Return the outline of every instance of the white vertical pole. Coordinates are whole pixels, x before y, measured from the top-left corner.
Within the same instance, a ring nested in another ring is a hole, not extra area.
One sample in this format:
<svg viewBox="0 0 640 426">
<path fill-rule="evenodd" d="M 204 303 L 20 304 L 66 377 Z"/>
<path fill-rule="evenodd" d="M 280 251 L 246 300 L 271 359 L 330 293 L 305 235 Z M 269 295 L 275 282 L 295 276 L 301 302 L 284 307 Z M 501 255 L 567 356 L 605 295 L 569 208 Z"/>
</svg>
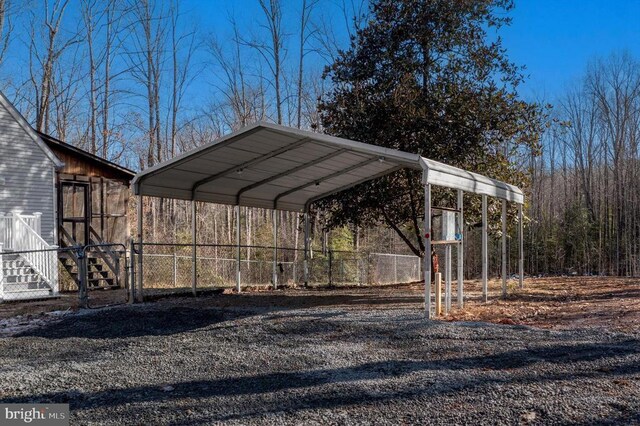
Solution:
<svg viewBox="0 0 640 426">
<path fill-rule="evenodd" d="M 487 224 L 487 196 L 482 194 L 482 251 L 481 255 L 482 259 L 482 294 L 484 302 L 488 302 L 488 247 Z"/>
<path fill-rule="evenodd" d="M 518 234 L 519 238 L 519 287 L 523 289 L 524 267 L 524 257 L 523 234 L 523 205 L 518 203 L 518 226 L 519 230 Z"/>
<path fill-rule="evenodd" d="M 191 202 L 192 230 L 192 294 L 196 297 L 197 281 L 197 220 L 196 203 L 193 199 Z"/>
<path fill-rule="evenodd" d="M 430 319 L 432 317 L 431 310 L 431 232 L 431 189 L 430 184 L 424 184 L 424 191 L 425 204 L 424 215 L 424 236 L 425 240 L 424 247 L 425 245 L 424 261 L 425 297 L 425 316 Z"/>
<path fill-rule="evenodd" d="M 277 243 L 278 221 L 278 215 L 276 210 L 272 210 L 273 222 L 273 268 L 272 281 L 274 289 L 277 289 L 278 282 L 277 265 L 277 260 L 278 252 Z"/>
<path fill-rule="evenodd" d="M 450 243 L 445 246 L 445 314 L 448 314 L 451 308 L 452 293 L 452 247 Z"/>
<path fill-rule="evenodd" d="M 505 299 L 507 295 L 507 201 L 503 199 L 502 202 L 502 215 L 501 219 L 502 223 L 502 295 Z"/>
<path fill-rule="evenodd" d="M 304 275 L 304 285 L 307 286 L 308 284 L 308 279 L 309 271 L 308 267 L 309 247 L 309 215 L 308 211 L 305 211 L 304 216 Z"/>
<path fill-rule="evenodd" d="M 240 205 L 235 205 L 236 211 L 236 290 L 239 294 L 241 291 L 241 250 L 240 246 L 241 230 L 241 224 Z"/>
<path fill-rule="evenodd" d="M 173 287 L 176 288 L 177 286 L 177 272 L 178 268 L 177 263 L 177 254 L 174 246 L 173 261 Z"/>
<path fill-rule="evenodd" d="M 457 247 L 457 276 L 458 284 L 457 295 L 458 307 L 463 309 L 464 303 L 464 286 L 463 282 L 464 278 L 464 222 L 463 195 L 464 194 L 462 190 L 458 190 L 457 198 L 457 207 L 459 211 L 458 216 L 459 220 L 458 231 L 460 235 L 460 241 Z"/>
<path fill-rule="evenodd" d="M 139 244 L 138 251 L 138 260 L 137 283 L 138 293 L 137 300 L 142 303 L 143 299 L 143 199 L 142 195 L 138 195 L 137 216 L 137 240 Z"/>
</svg>

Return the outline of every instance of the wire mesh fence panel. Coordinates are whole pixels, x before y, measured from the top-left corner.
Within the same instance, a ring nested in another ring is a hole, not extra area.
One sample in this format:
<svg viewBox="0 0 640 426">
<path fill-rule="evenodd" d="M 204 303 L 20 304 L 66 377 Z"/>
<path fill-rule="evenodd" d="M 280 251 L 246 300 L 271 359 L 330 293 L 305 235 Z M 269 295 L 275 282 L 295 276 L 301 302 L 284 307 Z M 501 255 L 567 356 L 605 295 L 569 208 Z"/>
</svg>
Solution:
<svg viewBox="0 0 640 426">
<path fill-rule="evenodd" d="M 59 283 L 59 276 L 58 253 L 66 249 L 48 248 L 37 250 L 11 250 L 0 251 L 0 258 L 2 266 L 0 273 L 0 299 L 7 301 L 39 299 L 58 297 L 60 292 Z"/>
<path fill-rule="evenodd" d="M 347 251 L 310 252 L 308 259 L 308 271 L 307 282 L 313 286 L 369 285 L 412 282 L 421 280 L 421 259 L 416 256 L 381 253 L 371 253 Z M 279 286 L 294 286 L 301 285 L 305 282 L 304 259 L 303 249 L 285 248 L 277 248 L 266 246 L 240 246 L 240 276 L 241 286 L 272 286 L 274 281 L 274 273 Z M 169 244 L 145 243 L 143 247 L 143 278 L 145 294 L 181 291 L 192 292 L 193 254 L 193 246 L 189 244 Z M 211 288 L 235 288 L 237 280 L 238 266 L 238 247 L 232 245 L 200 244 L 196 247 L 197 290 Z"/>
<path fill-rule="evenodd" d="M 38 310 L 62 310 L 101 306 L 126 302 L 128 298 L 126 287 L 126 252 L 122 250 L 115 254 L 113 271 L 107 268 L 99 253 L 89 247 L 80 246 L 74 247 L 58 248 L 54 247 L 40 250 L 0 250 L 0 302 L 20 302 L 22 312 L 31 312 L 28 305 L 30 301 L 35 301 L 33 305 L 34 312 Z M 110 274 L 114 271 L 119 271 L 117 276 L 112 276 L 112 282 L 107 286 L 99 284 L 99 280 L 105 282 L 110 280 L 100 280 L 96 277 L 102 274 Z M 80 290 L 82 282 L 86 283 L 86 296 L 83 303 Z M 83 273 L 86 258 L 87 259 L 85 277 L 83 282 Z M 106 287 L 114 291 L 103 291 Z M 86 303 L 87 299 L 94 303 Z"/>
<path fill-rule="evenodd" d="M 367 264 L 370 257 L 366 254 L 357 252 L 331 251 L 331 285 L 359 285 L 368 283 L 367 270 Z"/>
<path fill-rule="evenodd" d="M 369 260 L 371 267 L 370 284 L 382 284 L 405 283 L 420 281 L 422 278 L 421 274 L 422 268 L 422 259 L 417 256 L 380 253 L 370 253 Z"/>
</svg>

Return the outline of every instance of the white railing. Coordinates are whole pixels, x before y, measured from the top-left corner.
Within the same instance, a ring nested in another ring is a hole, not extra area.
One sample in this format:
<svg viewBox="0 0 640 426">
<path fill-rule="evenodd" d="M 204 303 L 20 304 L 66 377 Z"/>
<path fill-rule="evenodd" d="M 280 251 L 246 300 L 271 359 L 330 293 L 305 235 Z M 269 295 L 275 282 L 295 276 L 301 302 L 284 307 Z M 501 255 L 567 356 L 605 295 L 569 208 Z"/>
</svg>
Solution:
<svg viewBox="0 0 640 426">
<path fill-rule="evenodd" d="M 30 215 L 24 215 L 19 212 L 14 212 L 7 214 L 0 212 L 0 244 L 2 244 L 4 249 L 17 250 L 13 247 L 14 239 L 13 234 L 14 222 L 14 218 L 17 217 L 21 218 L 36 234 L 41 235 L 41 219 L 42 213 L 37 212 Z"/>
<path fill-rule="evenodd" d="M 34 271 L 40 275 L 44 281 L 48 283 L 55 295 L 58 291 L 58 285 L 57 246 L 50 245 L 39 235 L 40 225 L 40 213 L 29 216 L 24 216 L 18 213 L 13 213 L 5 216 L 0 216 L 0 242 L 4 247 L 16 252 L 27 261 Z"/>
</svg>

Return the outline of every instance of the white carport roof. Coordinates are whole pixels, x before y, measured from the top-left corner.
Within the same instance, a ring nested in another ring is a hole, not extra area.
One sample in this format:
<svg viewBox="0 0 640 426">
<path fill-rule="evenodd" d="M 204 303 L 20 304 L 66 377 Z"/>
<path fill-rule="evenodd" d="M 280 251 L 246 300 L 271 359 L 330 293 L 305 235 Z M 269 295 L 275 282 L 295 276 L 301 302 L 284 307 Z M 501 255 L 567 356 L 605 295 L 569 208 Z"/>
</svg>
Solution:
<svg viewBox="0 0 640 426">
<path fill-rule="evenodd" d="M 524 198 L 519 188 L 483 176 L 423 158 L 418 155 L 322 134 L 271 124 L 259 122 L 152 167 L 136 175 L 133 181 L 134 193 L 140 195 L 295 211 L 304 211 L 309 204 L 319 199 L 403 168 L 422 170 L 427 183 L 501 198 L 520 203 Z"/>
</svg>

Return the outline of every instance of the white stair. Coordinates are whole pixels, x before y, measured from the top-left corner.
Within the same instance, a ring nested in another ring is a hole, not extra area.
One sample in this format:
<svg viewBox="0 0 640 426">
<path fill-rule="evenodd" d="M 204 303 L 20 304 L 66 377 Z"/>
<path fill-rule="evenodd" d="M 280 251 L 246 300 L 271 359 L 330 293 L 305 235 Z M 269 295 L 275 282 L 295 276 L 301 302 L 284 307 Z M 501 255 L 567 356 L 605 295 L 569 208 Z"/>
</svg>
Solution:
<svg viewBox="0 0 640 426">
<path fill-rule="evenodd" d="M 2 300 L 18 300 L 55 297 L 55 292 L 42 276 L 19 254 L 13 254 L 5 252 L 2 255 L 3 278 L 1 283 L 2 287 Z"/>
</svg>

